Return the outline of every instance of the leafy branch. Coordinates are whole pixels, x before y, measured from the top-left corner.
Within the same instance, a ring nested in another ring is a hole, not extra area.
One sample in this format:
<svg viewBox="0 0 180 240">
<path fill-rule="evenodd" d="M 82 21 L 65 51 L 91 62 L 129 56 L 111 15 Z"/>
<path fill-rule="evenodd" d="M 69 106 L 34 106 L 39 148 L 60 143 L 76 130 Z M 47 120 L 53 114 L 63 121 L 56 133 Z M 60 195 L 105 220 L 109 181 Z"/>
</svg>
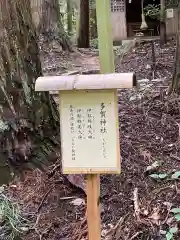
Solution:
<svg viewBox="0 0 180 240">
<path fill-rule="evenodd" d="M 161 14 L 160 4 L 156 5 L 158 4 L 149 4 L 145 7 L 144 8 L 144 15 L 149 17 L 153 19 L 160 20 L 164 14 Z"/>
</svg>

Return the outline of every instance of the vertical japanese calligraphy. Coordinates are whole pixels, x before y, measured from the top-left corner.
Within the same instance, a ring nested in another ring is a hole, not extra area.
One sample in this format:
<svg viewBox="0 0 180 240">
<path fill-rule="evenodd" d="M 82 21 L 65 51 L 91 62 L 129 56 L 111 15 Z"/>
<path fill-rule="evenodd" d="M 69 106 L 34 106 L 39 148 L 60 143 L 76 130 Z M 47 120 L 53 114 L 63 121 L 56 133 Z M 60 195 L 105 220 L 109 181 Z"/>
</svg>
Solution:
<svg viewBox="0 0 180 240">
<path fill-rule="evenodd" d="M 92 108 L 88 108 L 87 111 L 87 130 L 88 134 L 87 138 L 90 139 L 95 139 L 95 135 L 93 134 L 95 134 L 94 123 L 95 119 L 94 112 Z"/>
<path fill-rule="evenodd" d="M 106 125 L 107 122 L 106 117 L 106 111 L 105 104 L 102 102 L 100 105 L 100 121 L 101 129 L 100 130 L 102 134 L 106 133 L 107 132 Z"/>
<path fill-rule="evenodd" d="M 78 139 L 81 140 L 85 138 L 84 133 L 84 109 L 82 109 L 78 108 L 77 111 L 77 127 Z"/>
<path fill-rule="evenodd" d="M 60 109 L 62 142 L 63 172 L 66 173 L 70 173 L 72 168 L 74 172 L 80 173 L 99 172 L 103 171 L 114 172 L 119 172 L 118 161 L 120 154 L 118 156 L 118 151 L 117 147 L 119 146 L 117 122 L 118 120 L 114 100 L 115 102 L 114 93 L 109 91 L 102 91 L 98 92 L 92 91 L 88 92 L 84 91 L 69 93 L 62 93 L 61 96 Z"/>
<path fill-rule="evenodd" d="M 71 151 L 72 160 L 75 160 L 75 143 L 74 134 L 75 130 L 74 121 L 74 110 L 72 105 L 71 104 L 69 110 L 70 108 L 70 118 L 69 123 L 70 121 L 70 127 L 72 136 Z"/>
<path fill-rule="evenodd" d="M 105 134 L 107 133 L 107 124 L 106 113 L 107 115 L 106 111 L 106 107 L 104 102 L 101 102 L 100 107 L 100 127 L 101 125 L 100 131 L 102 135 L 102 147 L 103 157 L 105 158 L 107 157 L 106 148 L 106 143 L 104 135 Z"/>
</svg>

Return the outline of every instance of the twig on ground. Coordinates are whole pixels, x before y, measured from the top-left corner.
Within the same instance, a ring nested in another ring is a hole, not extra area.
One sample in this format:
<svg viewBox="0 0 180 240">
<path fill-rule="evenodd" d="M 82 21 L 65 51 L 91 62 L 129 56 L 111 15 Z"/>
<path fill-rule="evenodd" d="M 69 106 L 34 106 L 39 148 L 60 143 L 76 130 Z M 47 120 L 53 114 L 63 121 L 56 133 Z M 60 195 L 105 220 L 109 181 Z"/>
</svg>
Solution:
<svg viewBox="0 0 180 240">
<path fill-rule="evenodd" d="M 52 170 L 48 173 L 48 178 L 54 177 L 53 176 L 58 168 L 62 167 L 61 166 L 60 164 L 55 164 L 55 165 Z"/>
<path fill-rule="evenodd" d="M 81 240 L 82 236 L 88 233 L 88 231 L 87 224 L 81 231 L 81 232 L 78 237 L 77 240 Z"/>
<path fill-rule="evenodd" d="M 51 222 L 47 228 L 46 226 L 46 229 L 42 232 L 40 236 L 40 240 L 42 240 L 43 236 L 49 233 L 50 232 L 53 225 Z"/>
<path fill-rule="evenodd" d="M 117 233 L 121 231 L 122 227 L 122 225 L 125 220 L 129 214 L 130 213 L 127 214 L 123 217 L 120 218 L 114 227 L 107 232 L 105 237 L 108 238 L 109 236 L 111 240 Z M 116 238 L 119 239 L 119 236 Z"/>
<path fill-rule="evenodd" d="M 44 202 L 48 195 L 52 190 L 53 189 L 53 185 L 44 195 L 36 211 L 38 213 L 40 210 Z"/>
<path fill-rule="evenodd" d="M 36 217 L 36 221 L 33 227 L 31 228 L 39 235 L 39 239 L 41 240 L 42 238 L 42 236 L 40 232 L 37 227 L 38 224 L 40 219 L 41 214 L 38 214 L 37 219 Z"/>
<path fill-rule="evenodd" d="M 160 188 L 156 189 L 153 191 L 151 192 L 156 195 L 163 191 L 170 189 L 174 190 L 173 189 L 172 186 L 167 186 Z"/>
<path fill-rule="evenodd" d="M 139 217 L 140 213 L 140 210 L 138 200 L 138 188 L 135 188 L 133 193 L 134 199 L 133 197 L 134 205 L 135 215 L 138 221 L 140 220 L 140 215 Z"/>
<path fill-rule="evenodd" d="M 74 235 L 73 233 L 74 237 L 71 239 L 76 240 L 80 240 L 83 235 L 87 233 L 85 232 L 88 232 L 87 223 L 87 210 L 85 214 L 85 215 L 81 222 L 80 223 L 79 227 L 75 230 Z M 85 225 L 85 226 L 82 225 L 86 224 Z"/>
<path fill-rule="evenodd" d="M 75 199 L 77 197 L 73 196 L 69 196 L 71 197 L 63 197 L 58 200 L 64 200 Z"/>
<path fill-rule="evenodd" d="M 180 190 L 177 185 L 177 183 L 175 183 L 176 194 L 180 194 Z"/>
<path fill-rule="evenodd" d="M 171 210 L 172 204 L 170 204 L 172 203 L 168 204 L 167 210 L 167 214 L 165 219 L 162 224 L 163 226 L 167 221 Z"/>
<path fill-rule="evenodd" d="M 38 226 L 41 215 L 42 214 L 38 214 L 37 219 L 36 217 L 36 221 L 34 225 L 31 229 L 35 231 L 39 237 L 39 240 L 42 240 L 43 236 L 48 233 L 51 229 L 52 227 L 52 223 L 50 223 L 48 227 L 42 232 L 39 230 L 38 231 L 38 227 L 36 226 Z"/>
<path fill-rule="evenodd" d="M 180 158 L 178 156 L 171 154 L 170 153 L 170 157 L 174 159 L 175 160 L 180 161 Z"/>
<path fill-rule="evenodd" d="M 140 231 L 138 232 L 132 236 L 129 240 L 131 240 L 135 239 L 138 235 L 142 233 L 142 231 Z"/>
</svg>

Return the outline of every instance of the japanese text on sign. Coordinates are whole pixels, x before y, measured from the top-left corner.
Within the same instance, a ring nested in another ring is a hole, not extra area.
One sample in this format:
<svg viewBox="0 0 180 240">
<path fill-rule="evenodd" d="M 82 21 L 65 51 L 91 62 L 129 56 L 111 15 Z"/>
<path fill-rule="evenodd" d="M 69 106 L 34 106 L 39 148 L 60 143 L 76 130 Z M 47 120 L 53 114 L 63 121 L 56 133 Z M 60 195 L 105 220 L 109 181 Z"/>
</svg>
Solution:
<svg viewBox="0 0 180 240">
<path fill-rule="evenodd" d="M 117 124 L 117 115 L 114 100 L 114 93 L 110 92 L 90 92 L 81 91 L 73 93 L 65 93 L 61 95 L 61 104 L 60 108 L 61 124 L 61 131 L 63 142 L 62 141 L 63 163 L 63 169 L 74 168 L 82 169 L 86 172 L 93 171 L 94 168 L 98 169 L 107 168 L 105 169 L 111 168 L 113 172 L 117 167 L 117 159 L 119 158 L 117 149 L 118 143 Z"/>
</svg>

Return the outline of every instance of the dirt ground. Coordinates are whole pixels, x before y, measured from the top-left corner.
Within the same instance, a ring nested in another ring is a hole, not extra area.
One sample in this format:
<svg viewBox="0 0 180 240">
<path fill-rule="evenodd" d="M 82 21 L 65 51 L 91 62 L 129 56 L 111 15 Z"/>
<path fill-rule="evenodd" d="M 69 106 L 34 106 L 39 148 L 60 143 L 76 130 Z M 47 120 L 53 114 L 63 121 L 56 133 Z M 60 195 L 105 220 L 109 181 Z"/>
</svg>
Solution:
<svg viewBox="0 0 180 240">
<path fill-rule="evenodd" d="M 125 55 L 121 64 L 117 61 L 116 72 L 135 71 L 141 84 L 140 90 L 122 90 L 118 91 L 120 144 L 122 157 L 121 162 L 122 170 L 120 175 L 101 175 L 101 205 L 102 239 L 109 240 L 161 240 L 166 239 L 165 234 L 172 227 L 180 227 L 171 210 L 180 206 L 180 185 L 177 171 L 180 171 L 180 96 L 167 96 L 166 91 L 172 76 L 175 47 L 174 41 L 169 41 L 164 48 L 160 49 L 158 40 L 155 44 L 156 62 L 156 80 L 152 80 L 152 72 L 151 68 L 152 60 L 150 43 L 139 44 L 133 48 L 131 52 Z M 58 162 L 47 168 L 46 173 L 39 170 L 27 172 L 25 182 L 14 182 L 9 188 L 9 193 L 22 204 L 24 210 L 36 223 L 34 227 L 27 235 L 23 236 L 23 240 L 80 240 L 87 239 L 87 225 L 85 213 L 86 209 L 86 196 L 82 189 L 76 187 L 72 184 L 60 173 Z M 42 55 L 44 71 L 48 74 L 57 74 L 68 69 L 74 70 L 99 69 L 96 51 L 78 52 L 69 54 L 55 51 Z M 180 239 L 180 231 L 174 234 L 174 239 Z M 175 172 L 177 176 L 173 177 Z"/>
</svg>

